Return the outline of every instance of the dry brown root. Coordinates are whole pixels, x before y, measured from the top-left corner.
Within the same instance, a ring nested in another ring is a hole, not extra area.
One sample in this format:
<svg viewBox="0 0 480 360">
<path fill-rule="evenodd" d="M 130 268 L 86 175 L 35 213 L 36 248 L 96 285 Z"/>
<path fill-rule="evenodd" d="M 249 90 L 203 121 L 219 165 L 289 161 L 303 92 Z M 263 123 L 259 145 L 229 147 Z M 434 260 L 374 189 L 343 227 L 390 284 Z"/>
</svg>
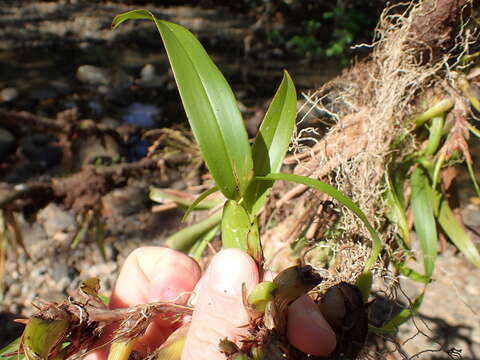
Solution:
<svg viewBox="0 0 480 360">
<path fill-rule="evenodd" d="M 455 81 L 457 75 L 451 68 L 472 41 L 471 35 L 463 27 L 457 28 L 463 20 L 464 8 L 471 2 L 464 0 L 429 0 L 408 5 L 406 9 L 392 7 L 385 10 L 378 25 L 372 53 L 367 61 L 357 63 L 343 74 L 313 93 L 306 95 L 307 102 L 331 119 L 338 119 L 324 137 L 311 147 L 305 145 L 304 134 L 300 132 L 294 142 L 294 154 L 286 159 L 286 163 L 298 162 L 292 172 L 329 181 L 355 201 L 373 224 L 379 229 L 383 226 L 385 206 L 382 197 L 385 173 L 393 156 L 400 158 L 405 154 L 412 152 L 420 145 L 413 142 L 404 144 L 404 149 L 392 154 L 391 145 L 398 136 L 411 130 L 411 117 L 422 110 L 429 98 L 441 96 L 461 95 Z M 265 249 L 275 249 L 267 253 L 267 263 L 274 263 L 280 248 L 290 247 L 289 241 L 297 237 L 310 225 L 312 195 L 305 186 L 299 185 L 289 189 L 272 205 L 278 210 L 273 212 L 278 225 L 265 234 Z M 340 226 L 346 242 L 359 235 L 369 238 L 363 226 L 353 214 L 344 210 Z M 468 136 L 459 118 L 466 119 L 469 113 L 465 112 L 457 117 L 456 126 L 463 129 L 452 131 L 450 143 L 464 144 Z M 285 222 L 289 229 L 296 228 L 295 232 L 285 233 Z M 459 143 L 454 133 L 461 134 L 463 142 Z M 431 29 L 430 22 L 436 23 L 435 31 L 425 31 Z M 384 239 L 389 238 L 389 234 L 384 232 Z M 435 94 L 426 90 L 435 88 Z"/>
</svg>

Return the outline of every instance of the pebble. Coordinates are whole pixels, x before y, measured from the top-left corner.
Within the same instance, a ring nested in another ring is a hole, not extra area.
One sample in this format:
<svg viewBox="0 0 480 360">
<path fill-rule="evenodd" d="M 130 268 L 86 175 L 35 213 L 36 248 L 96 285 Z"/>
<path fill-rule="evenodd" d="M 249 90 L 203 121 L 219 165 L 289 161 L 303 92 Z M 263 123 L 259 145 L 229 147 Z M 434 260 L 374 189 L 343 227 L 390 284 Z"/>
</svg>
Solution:
<svg viewBox="0 0 480 360">
<path fill-rule="evenodd" d="M 38 212 L 37 219 L 38 221 L 43 224 L 45 231 L 49 237 L 53 237 L 57 236 L 57 233 L 74 233 L 77 229 L 77 224 L 73 215 L 66 211 L 62 209 L 55 203 L 51 203 Z"/>
<path fill-rule="evenodd" d="M 156 74 L 155 67 L 151 64 L 146 64 L 141 70 L 140 75 L 140 79 L 137 79 L 136 83 L 141 86 L 144 87 L 161 87 L 165 85 L 167 81 L 167 77 L 161 77 Z"/>
<path fill-rule="evenodd" d="M 1 90 L 0 91 L 0 103 L 5 102 L 11 102 L 15 100 L 18 96 L 19 94 L 17 89 L 13 88 L 5 88 Z"/>
<path fill-rule="evenodd" d="M 111 78 L 108 71 L 106 69 L 91 65 L 82 65 L 77 68 L 76 76 L 79 81 L 92 85 L 107 85 L 111 82 Z"/>
</svg>

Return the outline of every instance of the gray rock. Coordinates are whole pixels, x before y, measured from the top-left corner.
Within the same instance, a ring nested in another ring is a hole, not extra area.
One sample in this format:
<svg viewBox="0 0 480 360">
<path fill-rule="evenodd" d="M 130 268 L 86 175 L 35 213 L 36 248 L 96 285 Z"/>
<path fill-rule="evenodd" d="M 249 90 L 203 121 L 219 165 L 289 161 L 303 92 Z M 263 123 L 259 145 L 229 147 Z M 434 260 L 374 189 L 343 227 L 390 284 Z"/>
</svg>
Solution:
<svg viewBox="0 0 480 360">
<path fill-rule="evenodd" d="M 111 81 L 111 77 L 109 73 L 106 69 L 91 65 L 82 65 L 77 68 L 76 76 L 79 81 L 92 85 L 108 85 Z"/>
<path fill-rule="evenodd" d="M 142 69 L 140 73 L 140 78 L 135 82 L 139 85 L 143 87 L 161 87 L 166 84 L 167 80 L 167 77 L 163 76 L 163 77 L 158 76 L 155 71 L 155 67 L 151 64 L 146 64 Z"/>
<path fill-rule="evenodd" d="M 38 212 L 37 219 L 40 223 L 42 223 L 46 233 L 47 233 L 48 237 L 52 238 L 58 233 L 74 233 L 77 229 L 77 224 L 73 215 L 66 211 L 62 209 L 54 203 L 50 203 L 50 204 Z"/>
<path fill-rule="evenodd" d="M 14 88 L 5 88 L 1 90 L 0 91 L 0 103 L 3 102 L 11 102 L 15 100 L 18 96 L 18 90 Z"/>
</svg>

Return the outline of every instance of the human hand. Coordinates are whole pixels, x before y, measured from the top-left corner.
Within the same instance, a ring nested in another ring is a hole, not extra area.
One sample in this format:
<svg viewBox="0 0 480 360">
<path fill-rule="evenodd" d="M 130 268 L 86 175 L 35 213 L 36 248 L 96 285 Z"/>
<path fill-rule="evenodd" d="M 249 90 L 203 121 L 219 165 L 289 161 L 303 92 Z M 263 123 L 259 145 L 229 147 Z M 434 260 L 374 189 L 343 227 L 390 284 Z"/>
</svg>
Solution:
<svg viewBox="0 0 480 360">
<path fill-rule="evenodd" d="M 226 338 L 232 341 L 237 341 L 248 332 L 248 316 L 242 302 L 242 284 L 244 282 L 249 293 L 259 281 L 258 269 L 254 261 L 245 253 L 235 249 L 222 250 L 215 256 L 203 277 L 197 263 L 185 254 L 163 247 L 142 247 L 132 252 L 123 266 L 112 294 L 109 307 L 115 309 L 156 301 L 169 301 L 175 299 L 177 304 L 185 304 L 189 297 L 181 294 L 193 291 L 195 308 L 182 355 L 182 360 L 225 359 L 225 355 L 220 352 L 218 345 L 220 340 Z M 306 295 L 295 301 L 289 308 L 287 330 L 288 339 L 292 345 L 305 352 L 319 356 L 325 356 L 334 350 L 336 340 L 335 335 L 313 301 Z M 137 343 L 136 348 L 142 353 L 160 346 L 179 325 L 163 319 L 155 319 L 150 325 L 145 334 Z M 105 347 L 88 355 L 86 360 L 105 360 L 108 352 Z"/>
</svg>

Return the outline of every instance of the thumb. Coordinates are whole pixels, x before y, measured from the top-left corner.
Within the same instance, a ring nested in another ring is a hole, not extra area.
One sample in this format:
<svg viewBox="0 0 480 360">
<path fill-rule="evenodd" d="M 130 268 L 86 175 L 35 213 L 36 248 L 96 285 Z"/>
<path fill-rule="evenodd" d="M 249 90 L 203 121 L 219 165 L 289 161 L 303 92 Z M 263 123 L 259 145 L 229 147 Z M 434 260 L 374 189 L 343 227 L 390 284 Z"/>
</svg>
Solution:
<svg viewBox="0 0 480 360">
<path fill-rule="evenodd" d="M 219 352 L 219 341 L 227 337 L 231 341 L 237 341 L 241 335 L 247 335 L 248 323 L 248 317 L 242 302 L 242 282 L 246 285 L 248 294 L 258 282 L 258 269 L 253 259 L 243 252 L 236 249 L 226 249 L 218 253 L 213 259 L 205 275 L 197 292 L 196 304 L 181 360 L 199 360 L 206 359 L 210 360 L 225 359 L 225 355 Z"/>
</svg>

